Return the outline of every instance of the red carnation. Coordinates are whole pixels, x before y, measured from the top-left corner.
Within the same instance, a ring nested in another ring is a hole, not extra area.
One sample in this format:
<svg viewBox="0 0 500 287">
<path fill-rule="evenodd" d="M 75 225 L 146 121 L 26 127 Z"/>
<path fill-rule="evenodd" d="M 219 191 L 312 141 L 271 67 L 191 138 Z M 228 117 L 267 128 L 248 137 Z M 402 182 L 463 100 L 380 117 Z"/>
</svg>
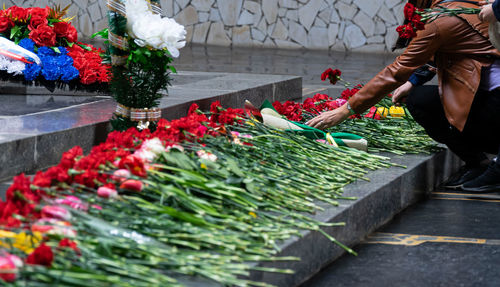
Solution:
<svg viewBox="0 0 500 287">
<path fill-rule="evenodd" d="M 63 248 L 66 247 L 71 249 L 74 251 L 78 254 L 80 254 L 80 250 L 77 246 L 77 244 L 76 242 L 71 240 L 67 238 L 61 239 L 58 245 L 59 248 Z"/>
<path fill-rule="evenodd" d="M 7 14 L 13 21 L 18 22 L 26 22 L 26 21 L 28 18 L 28 9 L 16 6 L 11 6 L 6 12 Z"/>
<path fill-rule="evenodd" d="M 399 34 L 399 37 L 406 39 L 410 39 L 416 36 L 416 32 L 415 32 L 413 27 L 410 22 L 409 24 L 399 26 L 396 30 Z"/>
<path fill-rule="evenodd" d="M 321 76 L 321 80 L 324 81 L 328 78 L 331 84 L 334 85 L 335 85 L 340 78 L 341 74 L 341 71 L 337 69 L 333 70 L 330 68 L 323 72 Z"/>
<path fill-rule="evenodd" d="M 69 23 L 63 22 L 58 22 L 54 23 L 54 31 L 58 37 L 62 38 L 62 37 L 66 38 L 69 42 L 76 42 L 77 40 L 77 32 L 75 28 Z"/>
<path fill-rule="evenodd" d="M 40 26 L 46 26 L 48 25 L 48 21 L 46 17 L 43 17 L 33 16 L 30 21 L 30 25 L 29 23 L 28 28 L 29 30 L 33 30 Z"/>
<path fill-rule="evenodd" d="M 31 7 L 33 8 L 28 8 L 28 13 L 31 17 L 32 18 L 47 18 L 49 14 L 48 9 L 49 8 Z"/>
<path fill-rule="evenodd" d="M 141 159 L 133 155 L 130 155 L 120 160 L 119 167 L 121 169 L 127 169 L 133 174 L 137 176 L 144 177 L 147 175 L 145 170 L 144 163 Z"/>
<path fill-rule="evenodd" d="M 5 16 L 0 16 L 0 33 L 3 33 L 9 30 L 10 28 L 14 26 L 14 22 L 9 18 Z"/>
<path fill-rule="evenodd" d="M 43 243 L 38 247 L 27 257 L 26 262 L 26 263 L 34 265 L 40 265 L 50 267 L 53 261 L 53 253 L 50 247 L 48 246 L 44 243 Z"/>
<path fill-rule="evenodd" d="M 410 3 L 407 3 L 404 8 L 404 12 L 405 18 L 406 19 L 410 21 L 412 20 L 414 15 L 416 11 L 416 9 L 414 5 Z"/>
<path fill-rule="evenodd" d="M 55 46 L 56 42 L 56 34 L 52 28 L 48 26 L 44 25 L 45 26 L 40 26 L 30 32 L 29 37 L 31 39 L 39 46 Z"/>
</svg>

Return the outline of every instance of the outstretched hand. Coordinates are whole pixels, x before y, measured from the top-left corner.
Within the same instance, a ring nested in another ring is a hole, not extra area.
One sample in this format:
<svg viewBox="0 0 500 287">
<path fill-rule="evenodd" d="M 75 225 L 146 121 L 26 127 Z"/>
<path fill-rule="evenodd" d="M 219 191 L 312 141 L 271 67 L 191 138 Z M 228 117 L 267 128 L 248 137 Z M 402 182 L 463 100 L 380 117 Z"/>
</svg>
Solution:
<svg viewBox="0 0 500 287">
<path fill-rule="evenodd" d="M 407 81 L 407 82 L 398 88 L 393 92 L 392 101 L 396 106 L 400 105 L 401 103 L 405 101 L 406 98 L 410 92 L 413 88 L 413 84 L 411 82 Z"/>
<path fill-rule="evenodd" d="M 350 112 L 348 111 L 346 104 L 334 110 L 324 112 L 312 119 L 305 123 L 312 127 L 319 129 L 325 129 L 339 124 L 349 117 Z"/>
</svg>

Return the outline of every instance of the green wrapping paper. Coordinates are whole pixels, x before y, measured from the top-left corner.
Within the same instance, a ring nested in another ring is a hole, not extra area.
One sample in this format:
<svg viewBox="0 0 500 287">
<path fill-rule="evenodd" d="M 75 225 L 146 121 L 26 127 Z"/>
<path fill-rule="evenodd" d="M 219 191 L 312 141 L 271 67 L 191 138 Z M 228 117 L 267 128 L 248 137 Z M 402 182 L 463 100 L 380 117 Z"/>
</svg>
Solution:
<svg viewBox="0 0 500 287">
<path fill-rule="evenodd" d="M 367 142 L 363 137 L 349 133 L 326 133 L 323 131 L 298 122 L 290 121 L 285 119 L 277 112 L 269 101 L 265 100 L 261 106 L 260 110 L 264 117 L 264 123 L 268 122 L 272 126 L 283 129 L 286 132 L 291 132 L 302 135 L 310 139 L 317 140 L 324 140 L 334 145 L 354 148 L 365 151 L 367 150 Z M 279 117 L 279 120 L 273 121 L 266 117 Z M 275 124 L 279 121 L 283 123 Z"/>
</svg>

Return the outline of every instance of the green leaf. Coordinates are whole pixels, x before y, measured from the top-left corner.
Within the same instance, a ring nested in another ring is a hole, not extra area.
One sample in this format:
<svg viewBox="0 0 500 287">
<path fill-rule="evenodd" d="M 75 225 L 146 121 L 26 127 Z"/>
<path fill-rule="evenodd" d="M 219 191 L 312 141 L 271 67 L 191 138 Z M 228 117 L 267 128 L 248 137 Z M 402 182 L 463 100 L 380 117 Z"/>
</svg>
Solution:
<svg viewBox="0 0 500 287">
<path fill-rule="evenodd" d="M 12 39 L 18 34 L 21 29 L 21 26 L 14 26 L 11 30 L 10 39 Z"/>
<path fill-rule="evenodd" d="M 109 29 L 107 28 L 104 29 L 95 33 L 91 35 L 91 38 L 94 38 L 98 36 L 104 39 L 108 39 L 109 31 Z"/>
<path fill-rule="evenodd" d="M 172 73 L 177 73 L 177 71 L 175 67 L 173 66 L 169 66 L 168 68 L 170 69 Z"/>
<path fill-rule="evenodd" d="M 59 54 L 61 54 L 61 52 L 58 47 L 51 47 L 51 49 L 55 52 Z"/>
<path fill-rule="evenodd" d="M 87 51 L 91 51 L 93 50 L 89 47 L 85 45 L 80 44 L 76 44 L 78 45 L 82 48 Z"/>
</svg>

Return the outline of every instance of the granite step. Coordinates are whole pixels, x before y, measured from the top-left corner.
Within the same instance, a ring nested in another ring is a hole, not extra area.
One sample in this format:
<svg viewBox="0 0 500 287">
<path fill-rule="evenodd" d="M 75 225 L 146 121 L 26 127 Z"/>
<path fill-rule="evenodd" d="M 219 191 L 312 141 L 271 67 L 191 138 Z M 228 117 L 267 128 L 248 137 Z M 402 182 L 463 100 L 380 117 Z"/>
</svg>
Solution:
<svg viewBox="0 0 500 287">
<path fill-rule="evenodd" d="M 107 134 L 110 130 L 109 120 L 117 104 L 108 96 L 102 93 L 77 92 L 64 88 L 51 91 L 45 86 L 21 86 L 17 83 L 1 82 L 0 99 L 4 103 L 17 102 L 13 107 L 3 106 L 0 110 L 0 180 L 5 180 L 19 173 L 33 173 L 37 170 L 43 169 L 55 164 L 60 160 L 61 154 L 76 145 L 80 145 L 87 154 L 91 147 L 105 140 Z M 168 95 L 161 99 L 160 107 L 164 118 L 175 119 L 186 115 L 190 105 L 195 102 L 204 110 L 208 110 L 211 103 L 217 100 L 225 107 L 242 107 L 247 99 L 259 105 L 264 99 L 282 101 L 300 99 L 302 95 L 302 78 L 295 76 L 198 72 L 180 72 L 173 76 L 173 86 L 169 88 Z M 71 95 L 73 100 L 80 98 L 80 102 L 67 100 Z"/>
</svg>

